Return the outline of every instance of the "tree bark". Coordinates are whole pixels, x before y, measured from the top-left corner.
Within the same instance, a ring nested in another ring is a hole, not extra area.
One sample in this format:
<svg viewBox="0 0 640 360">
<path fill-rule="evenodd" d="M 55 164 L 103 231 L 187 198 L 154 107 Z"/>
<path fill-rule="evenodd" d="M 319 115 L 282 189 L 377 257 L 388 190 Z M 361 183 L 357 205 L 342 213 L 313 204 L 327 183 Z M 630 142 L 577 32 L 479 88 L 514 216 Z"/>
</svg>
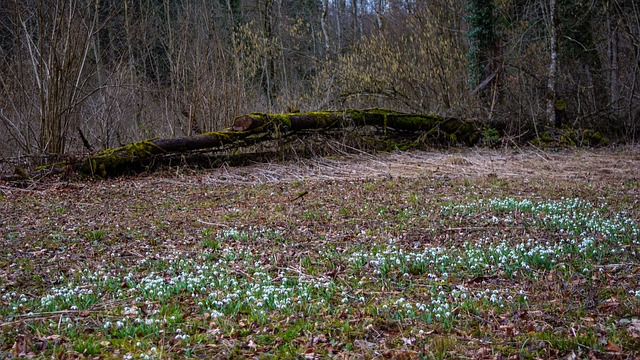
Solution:
<svg viewBox="0 0 640 360">
<path fill-rule="evenodd" d="M 550 59 L 548 79 L 547 90 L 547 115 L 549 124 L 550 124 L 558 128 L 562 125 L 557 121 L 561 118 L 556 116 L 556 104 L 557 96 L 556 92 L 558 52 L 557 33 L 558 21 L 556 11 L 556 0 L 549 0 L 550 16 Z"/>
<path fill-rule="evenodd" d="M 324 53 L 325 61 L 329 62 L 330 52 L 330 45 L 328 31 L 329 23 L 328 25 L 329 7 L 329 0 L 323 0 L 322 3 L 321 27 L 323 37 L 324 45 Z"/>
<path fill-rule="evenodd" d="M 472 122 L 455 118 L 445 118 L 438 115 L 426 114 L 410 114 L 382 109 L 362 110 L 330 111 L 280 114 L 253 113 L 237 117 L 231 127 L 222 131 L 205 133 L 195 136 L 167 139 L 148 140 L 130 144 L 121 148 L 109 149 L 93 154 L 82 161 L 78 167 L 81 172 L 93 176 L 106 177 L 116 175 L 128 170 L 151 164 L 156 156 L 208 149 L 215 150 L 240 147 L 255 144 L 260 142 L 313 131 L 319 132 L 339 128 L 371 126 L 390 131 L 415 132 L 422 134 L 436 134 L 450 142 L 473 145 L 480 139 L 481 128 Z"/>
</svg>

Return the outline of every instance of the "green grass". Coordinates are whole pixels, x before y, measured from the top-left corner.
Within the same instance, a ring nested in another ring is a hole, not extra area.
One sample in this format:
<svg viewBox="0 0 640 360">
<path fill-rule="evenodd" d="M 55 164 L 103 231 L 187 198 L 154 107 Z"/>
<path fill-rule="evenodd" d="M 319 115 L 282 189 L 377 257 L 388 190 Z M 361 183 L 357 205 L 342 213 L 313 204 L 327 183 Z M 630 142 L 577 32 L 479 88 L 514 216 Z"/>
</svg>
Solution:
<svg viewBox="0 0 640 360">
<path fill-rule="evenodd" d="M 95 214 L 73 210 L 72 201 L 87 203 L 83 193 L 68 195 L 64 215 L 51 200 L 60 194 L 28 194 L 2 208 L 2 212 L 17 213 L 27 204 L 42 204 L 28 217 L 13 217 L 4 234 L 0 258 L 5 276 L 0 280 L 1 349 L 17 349 L 41 358 L 71 354 L 105 358 L 210 357 L 294 357 L 312 353 L 326 358 L 349 354 L 436 359 L 470 357 L 480 353 L 514 355 L 529 358 L 612 352 L 607 340 L 631 357 L 640 354 L 640 346 L 628 324 L 640 311 L 638 204 L 626 189 L 604 183 L 596 193 L 591 184 L 563 182 L 524 187 L 516 180 L 435 180 L 425 178 L 363 182 L 324 181 L 293 184 L 309 190 L 307 197 L 293 204 L 277 184 L 218 190 L 222 194 L 233 194 L 216 201 L 215 209 L 198 199 L 213 189 L 186 185 L 178 190 L 149 187 L 137 194 L 126 181 L 112 187 L 109 182 L 95 185 Z M 119 198 L 129 193 L 129 203 L 110 206 L 104 199 Z M 197 220 L 214 218 L 215 228 Z M 596 194 L 607 192 L 607 203 Z M 173 191 L 171 199 L 162 198 Z"/>
</svg>

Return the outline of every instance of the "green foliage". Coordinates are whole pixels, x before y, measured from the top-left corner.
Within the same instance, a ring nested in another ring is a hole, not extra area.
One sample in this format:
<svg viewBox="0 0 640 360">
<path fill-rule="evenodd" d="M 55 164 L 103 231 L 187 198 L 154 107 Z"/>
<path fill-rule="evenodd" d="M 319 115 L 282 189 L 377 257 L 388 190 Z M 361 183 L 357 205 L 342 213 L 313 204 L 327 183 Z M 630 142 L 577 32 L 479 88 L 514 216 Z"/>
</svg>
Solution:
<svg viewBox="0 0 640 360">
<path fill-rule="evenodd" d="M 101 346 L 96 340 L 92 339 L 88 339 L 84 340 L 80 340 L 74 345 L 74 349 L 76 352 L 85 356 L 92 356 L 99 355 L 101 350 Z"/>
<path fill-rule="evenodd" d="M 88 241 L 97 242 L 103 240 L 104 240 L 107 234 L 105 230 L 95 230 L 87 233 L 86 237 Z"/>
<path fill-rule="evenodd" d="M 499 144 L 500 140 L 501 140 L 501 136 L 498 130 L 491 126 L 488 125 L 483 128 L 481 138 L 481 145 L 487 147 L 493 147 Z"/>
<path fill-rule="evenodd" d="M 483 80 L 482 76 L 483 70 L 487 65 L 487 62 L 495 45 L 496 39 L 496 7 L 493 0 L 469 0 L 467 7 L 468 16 L 466 17 L 469 24 L 469 30 L 467 34 L 469 41 L 468 60 L 469 58 L 469 76 L 468 80 L 471 88 L 475 88 Z"/>
</svg>

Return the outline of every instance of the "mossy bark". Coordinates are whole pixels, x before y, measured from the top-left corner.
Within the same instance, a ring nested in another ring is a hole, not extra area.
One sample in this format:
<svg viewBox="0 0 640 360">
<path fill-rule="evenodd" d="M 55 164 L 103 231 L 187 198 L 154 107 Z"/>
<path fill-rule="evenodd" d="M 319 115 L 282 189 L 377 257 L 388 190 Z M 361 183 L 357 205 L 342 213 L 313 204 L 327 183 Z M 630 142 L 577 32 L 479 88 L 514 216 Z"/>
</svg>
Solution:
<svg viewBox="0 0 640 360">
<path fill-rule="evenodd" d="M 135 143 L 119 148 L 105 150 L 92 155 L 81 162 L 79 169 L 82 173 L 103 177 L 118 175 L 129 170 L 137 172 L 151 166 L 156 156 L 208 149 L 218 149 L 231 147 L 240 147 L 266 140 L 271 140 L 309 130 L 320 131 L 342 127 L 373 126 L 389 130 L 438 134 L 443 139 L 449 143 L 458 143 L 471 146 L 479 141 L 481 132 L 479 126 L 471 122 L 454 118 L 447 118 L 431 114 L 409 114 L 383 109 L 373 109 L 359 110 L 351 109 L 343 111 L 324 111 L 300 113 L 276 114 L 253 113 L 237 117 L 231 127 L 222 131 L 205 133 L 200 135 L 180 138 L 147 140 Z"/>
</svg>

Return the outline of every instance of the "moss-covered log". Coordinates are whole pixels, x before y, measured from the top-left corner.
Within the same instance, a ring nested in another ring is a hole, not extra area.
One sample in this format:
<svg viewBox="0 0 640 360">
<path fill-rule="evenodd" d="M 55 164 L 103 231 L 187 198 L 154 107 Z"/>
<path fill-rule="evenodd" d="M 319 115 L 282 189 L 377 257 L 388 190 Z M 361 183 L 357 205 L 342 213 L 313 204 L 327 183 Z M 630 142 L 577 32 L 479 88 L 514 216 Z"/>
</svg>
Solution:
<svg viewBox="0 0 640 360">
<path fill-rule="evenodd" d="M 409 114 L 383 109 L 367 109 L 362 110 L 330 111 L 278 114 L 253 113 L 237 117 L 230 128 L 217 132 L 204 133 L 196 136 L 168 139 L 145 140 L 119 148 L 105 150 L 89 156 L 80 165 L 80 171 L 86 174 L 103 177 L 119 174 L 127 170 L 138 170 L 152 165 L 155 157 L 159 155 L 179 153 L 207 149 L 219 149 L 244 146 L 262 141 L 271 140 L 310 130 L 319 131 L 344 127 L 373 126 L 387 130 L 434 133 L 443 136 L 451 142 L 472 145 L 478 141 L 480 136 L 479 128 L 473 123 L 455 118 L 445 118 L 438 115 L 426 114 Z"/>
</svg>

